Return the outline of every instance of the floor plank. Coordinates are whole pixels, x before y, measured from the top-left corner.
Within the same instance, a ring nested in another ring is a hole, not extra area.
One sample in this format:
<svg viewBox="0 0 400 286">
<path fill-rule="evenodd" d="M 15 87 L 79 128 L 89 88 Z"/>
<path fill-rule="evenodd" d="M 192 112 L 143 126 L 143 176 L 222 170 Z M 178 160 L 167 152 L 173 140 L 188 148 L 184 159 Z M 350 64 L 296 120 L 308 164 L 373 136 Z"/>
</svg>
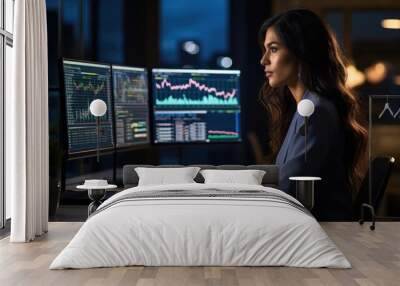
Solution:
<svg viewBox="0 0 400 286">
<path fill-rule="evenodd" d="M 8 238 L 0 239 L 0 285 L 68 285 L 125 285 L 148 286 L 178 286 L 182 285 L 205 286 L 227 285 L 231 286 L 300 285 L 310 286 L 319 285 L 377 285 L 399 285 L 397 279 L 400 272 L 400 222 L 379 222 L 375 231 L 370 231 L 367 225 L 361 226 L 354 222 L 342 222 L 322 223 L 323 227 L 330 237 L 344 253 L 352 264 L 353 269 L 316 269 L 281 267 L 145 267 L 141 266 L 76 270 L 64 270 L 50 271 L 48 267 L 57 254 L 64 248 L 81 226 L 82 222 L 50 222 L 49 227 L 49 232 L 31 243 L 10 243 Z"/>
</svg>

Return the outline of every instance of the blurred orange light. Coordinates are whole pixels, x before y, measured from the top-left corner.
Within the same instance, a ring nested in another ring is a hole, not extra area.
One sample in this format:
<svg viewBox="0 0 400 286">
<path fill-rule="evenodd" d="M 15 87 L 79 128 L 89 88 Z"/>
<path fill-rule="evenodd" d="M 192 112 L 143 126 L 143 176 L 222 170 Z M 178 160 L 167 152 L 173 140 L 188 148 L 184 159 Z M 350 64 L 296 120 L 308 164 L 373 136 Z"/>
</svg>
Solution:
<svg viewBox="0 0 400 286">
<path fill-rule="evenodd" d="M 383 28 L 390 29 L 400 29 L 400 19 L 385 19 L 381 21 L 381 25 Z"/>
<path fill-rule="evenodd" d="M 386 65 L 382 62 L 379 62 L 369 67 L 365 70 L 366 77 L 369 82 L 375 84 L 379 83 L 380 82 L 386 78 L 387 73 L 387 69 Z"/>
<path fill-rule="evenodd" d="M 357 86 L 362 85 L 365 81 L 365 76 L 361 71 L 357 70 L 355 66 L 353 65 L 349 65 L 346 69 L 347 73 L 347 77 L 346 84 L 349 88 L 353 88 Z"/>
<path fill-rule="evenodd" d="M 400 85 L 400 75 L 396 75 L 394 78 L 394 82 L 396 85 Z"/>
</svg>

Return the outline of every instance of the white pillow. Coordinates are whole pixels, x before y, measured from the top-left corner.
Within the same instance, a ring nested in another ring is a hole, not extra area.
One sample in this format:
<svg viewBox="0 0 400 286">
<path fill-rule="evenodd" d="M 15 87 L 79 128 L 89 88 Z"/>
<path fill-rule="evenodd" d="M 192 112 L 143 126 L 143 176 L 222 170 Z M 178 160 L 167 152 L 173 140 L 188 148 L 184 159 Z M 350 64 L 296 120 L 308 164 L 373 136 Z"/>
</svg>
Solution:
<svg viewBox="0 0 400 286">
<path fill-rule="evenodd" d="M 205 180 L 205 183 L 229 183 L 244 184 L 257 185 L 261 185 L 263 177 L 266 172 L 261 170 L 218 170 L 207 169 L 200 171 Z"/>
<path fill-rule="evenodd" d="M 194 179 L 201 168 L 197 167 L 191 167 L 169 168 L 168 167 L 162 168 L 156 168 L 136 167 L 135 170 L 138 175 L 139 179 L 138 186 L 154 185 L 175 184 L 191 183 L 195 183 Z"/>
</svg>

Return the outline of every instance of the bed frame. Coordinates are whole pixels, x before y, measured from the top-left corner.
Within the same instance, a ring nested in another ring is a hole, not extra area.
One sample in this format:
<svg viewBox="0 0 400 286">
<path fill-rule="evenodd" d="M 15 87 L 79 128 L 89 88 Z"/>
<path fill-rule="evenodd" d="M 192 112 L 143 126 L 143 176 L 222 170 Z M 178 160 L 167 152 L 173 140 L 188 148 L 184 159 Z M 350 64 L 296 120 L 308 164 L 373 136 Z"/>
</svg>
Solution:
<svg viewBox="0 0 400 286">
<path fill-rule="evenodd" d="M 137 186 L 139 178 L 135 170 L 136 167 L 161 167 L 166 168 L 177 167 L 194 166 L 199 167 L 202 169 L 211 169 L 234 170 L 246 170 L 250 169 L 257 170 L 262 170 L 267 171 L 263 178 L 262 182 L 262 186 L 278 188 L 279 174 L 277 165 L 220 165 L 157 165 L 125 165 L 123 168 L 123 180 L 124 188 L 129 188 Z M 204 179 L 202 175 L 198 173 L 194 180 L 198 183 L 204 183 Z"/>
</svg>

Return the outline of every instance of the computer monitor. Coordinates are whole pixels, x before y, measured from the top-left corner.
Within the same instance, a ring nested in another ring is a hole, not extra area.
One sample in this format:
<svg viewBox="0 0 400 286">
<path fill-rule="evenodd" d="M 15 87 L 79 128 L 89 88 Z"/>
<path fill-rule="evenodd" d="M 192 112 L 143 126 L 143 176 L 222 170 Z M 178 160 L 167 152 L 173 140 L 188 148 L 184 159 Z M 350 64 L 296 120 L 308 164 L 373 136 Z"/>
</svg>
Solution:
<svg viewBox="0 0 400 286">
<path fill-rule="evenodd" d="M 155 143 L 228 142 L 234 142 L 241 141 L 240 114 L 241 110 L 240 103 L 240 70 L 207 70 L 185 69 L 152 69 L 153 115 L 154 132 L 153 137 Z"/>
<path fill-rule="evenodd" d="M 149 119 L 147 71 L 143 68 L 139 68 L 114 65 L 112 67 L 113 89 L 116 132 L 116 147 L 126 147 L 150 143 L 149 134 Z"/>
<path fill-rule="evenodd" d="M 65 98 L 68 150 L 68 154 L 78 154 L 84 152 L 95 151 L 97 147 L 96 118 L 90 112 L 89 107 L 91 102 L 95 99 L 101 99 L 107 104 L 107 113 L 100 118 L 99 149 L 110 149 L 114 147 L 113 128 L 112 96 L 111 87 L 111 66 L 104 64 L 78 61 L 63 59 L 63 81 Z"/>
</svg>

